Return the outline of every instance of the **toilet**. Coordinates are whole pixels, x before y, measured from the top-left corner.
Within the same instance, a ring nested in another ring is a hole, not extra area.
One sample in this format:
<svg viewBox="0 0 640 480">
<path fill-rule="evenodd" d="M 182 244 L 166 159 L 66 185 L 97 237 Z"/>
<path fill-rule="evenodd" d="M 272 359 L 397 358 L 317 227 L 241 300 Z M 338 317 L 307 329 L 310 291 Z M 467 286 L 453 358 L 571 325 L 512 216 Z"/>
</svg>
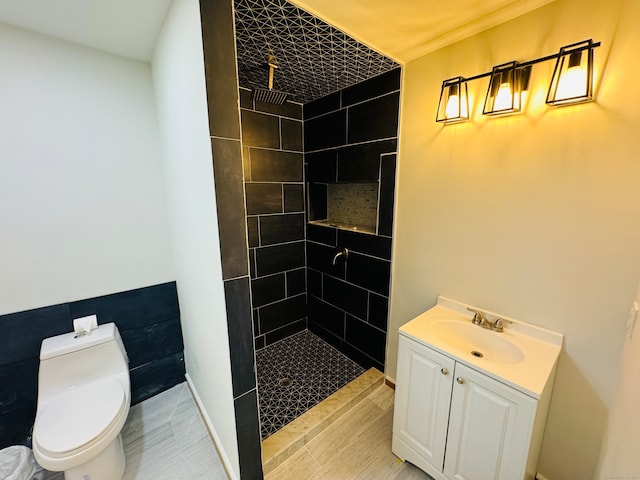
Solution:
<svg viewBox="0 0 640 480">
<path fill-rule="evenodd" d="M 116 325 L 110 322 L 86 333 L 68 333 L 43 340 L 40 353 L 37 410 L 33 433 L 33 452 L 38 463 L 48 471 L 65 471 L 65 480 L 121 480 L 124 472 L 125 462 L 121 432 L 130 408 L 130 383 L 127 354 Z"/>
</svg>

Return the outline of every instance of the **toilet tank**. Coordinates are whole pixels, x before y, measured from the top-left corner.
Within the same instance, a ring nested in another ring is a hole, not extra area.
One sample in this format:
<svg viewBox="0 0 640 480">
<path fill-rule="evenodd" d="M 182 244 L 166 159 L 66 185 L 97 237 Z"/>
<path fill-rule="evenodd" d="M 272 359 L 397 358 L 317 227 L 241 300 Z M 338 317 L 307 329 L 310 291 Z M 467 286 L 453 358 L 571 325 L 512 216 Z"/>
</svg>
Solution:
<svg viewBox="0 0 640 480">
<path fill-rule="evenodd" d="M 60 391 L 82 385 L 108 377 L 114 377 L 123 384 L 125 391 L 129 391 L 129 378 L 128 357 L 118 330 L 114 323 L 107 323 L 85 334 L 78 334 L 73 332 L 44 339 L 41 346 L 40 355 L 40 365 L 38 377 L 39 398 L 44 393 L 54 394 Z"/>
</svg>

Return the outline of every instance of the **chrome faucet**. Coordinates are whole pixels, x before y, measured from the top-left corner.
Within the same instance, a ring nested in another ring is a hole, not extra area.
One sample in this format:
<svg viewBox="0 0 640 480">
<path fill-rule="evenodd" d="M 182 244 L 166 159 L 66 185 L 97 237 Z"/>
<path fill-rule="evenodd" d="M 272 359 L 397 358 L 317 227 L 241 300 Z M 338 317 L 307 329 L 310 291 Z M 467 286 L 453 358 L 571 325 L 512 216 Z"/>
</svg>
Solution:
<svg viewBox="0 0 640 480">
<path fill-rule="evenodd" d="M 335 266 L 338 259 L 338 258 L 343 257 L 343 258 L 345 262 L 348 258 L 348 249 L 341 247 L 334 255 L 332 261 L 332 265 Z"/>
<path fill-rule="evenodd" d="M 473 308 L 467 307 L 467 311 L 468 310 L 474 313 L 474 318 L 471 320 L 474 325 L 482 326 L 480 327 L 491 330 L 500 333 L 504 332 L 504 323 L 513 323 L 512 321 L 500 318 L 498 318 L 492 322 L 486 318 L 485 313 L 479 310 Z"/>
</svg>

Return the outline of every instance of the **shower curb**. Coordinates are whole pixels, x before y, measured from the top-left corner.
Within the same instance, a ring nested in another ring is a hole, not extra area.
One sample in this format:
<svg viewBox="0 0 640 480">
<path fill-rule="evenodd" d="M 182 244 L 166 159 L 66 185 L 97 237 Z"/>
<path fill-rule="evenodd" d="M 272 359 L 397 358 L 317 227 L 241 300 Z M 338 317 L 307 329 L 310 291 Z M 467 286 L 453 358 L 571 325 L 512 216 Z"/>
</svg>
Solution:
<svg viewBox="0 0 640 480">
<path fill-rule="evenodd" d="M 275 433 L 262 441 L 263 472 L 265 475 L 273 470 L 306 444 L 323 431 L 371 393 L 374 389 L 383 384 L 385 376 L 375 368 L 371 368 L 352 381 Z"/>
</svg>

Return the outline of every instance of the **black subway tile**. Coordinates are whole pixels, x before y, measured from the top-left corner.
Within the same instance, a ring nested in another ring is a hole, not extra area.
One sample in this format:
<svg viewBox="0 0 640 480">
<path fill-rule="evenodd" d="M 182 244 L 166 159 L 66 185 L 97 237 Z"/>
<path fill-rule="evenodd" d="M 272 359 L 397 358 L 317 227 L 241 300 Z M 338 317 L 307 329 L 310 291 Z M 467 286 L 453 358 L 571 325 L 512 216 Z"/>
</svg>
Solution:
<svg viewBox="0 0 640 480">
<path fill-rule="evenodd" d="M 286 272 L 287 297 L 291 297 L 306 292 L 306 268 L 302 268 Z"/>
<path fill-rule="evenodd" d="M 338 230 L 338 245 L 345 247 L 350 251 L 354 251 L 381 258 L 391 260 L 391 238 L 377 236 L 369 234 L 354 232 L 343 230 Z"/>
<path fill-rule="evenodd" d="M 398 121 L 399 93 L 395 92 L 354 106 L 348 109 L 348 128 L 347 139 L 348 143 L 356 143 L 386 138 L 397 137 Z"/>
<path fill-rule="evenodd" d="M 385 372 L 384 363 L 378 361 L 373 358 L 352 345 L 345 340 L 340 344 L 339 350 L 349 358 L 357 363 L 365 369 L 374 368 L 378 369 L 381 372 Z"/>
<path fill-rule="evenodd" d="M 269 332 L 265 334 L 265 344 L 269 345 L 290 336 L 300 332 L 307 328 L 307 322 L 306 318 L 304 318 L 277 329 Z"/>
<path fill-rule="evenodd" d="M 307 290 L 308 294 L 313 295 L 320 298 L 322 297 L 322 274 L 314 269 L 307 268 Z"/>
<path fill-rule="evenodd" d="M 346 144 L 346 110 L 338 110 L 338 111 L 309 120 L 305 120 L 304 131 L 304 144 L 305 152 L 329 148 Z"/>
<path fill-rule="evenodd" d="M 317 152 L 305 154 L 305 161 L 307 165 L 306 175 L 309 182 L 328 183 L 337 182 L 337 149 L 330 149 Z"/>
<path fill-rule="evenodd" d="M 340 100 L 341 92 L 336 92 L 304 104 L 303 111 L 305 121 L 317 116 L 337 110 L 341 107 Z"/>
<path fill-rule="evenodd" d="M 253 320 L 250 302 L 249 281 L 247 277 L 224 281 L 225 299 L 229 340 L 233 393 L 235 397 L 255 388 L 256 384 L 254 365 L 254 359 Z"/>
<path fill-rule="evenodd" d="M 346 88 L 342 92 L 342 106 L 344 107 L 389 93 L 400 89 L 400 77 L 401 69 L 398 68 Z"/>
<path fill-rule="evenodd" d="M 321 243 L 334 247 L 337 245 L 336 236 L 337 229 L 333 227 L 310 224 L 307 224 L 307 239 L 314 242 Z"/>
<path fill-rule="evenodd" d="M 253 103 L 252 99 L 253 95 L 251 90 L 243 88 L 239 88 L 240 102 L 240 107 L 242 108 L 249 109 L 249 110 L 253 109 Z"/>
<path fill-rule="evenodd" d="M 258 226 L 258 217 L 248 217 L 247 220 L 248 244 L 249 247 L 256 247 L 260 245 L 259 241 Z"/>
<path fill-rule="evenodd" d="M 235 51 L 235 35 L 233 21 L 233 4 L 229 2 L 208 2 L 200 2 L 200 12 L 204 59 L 209 125 L 211 136 L 239 139 L 240 133 L 237 66 Z"/>
<path fill-rule="evenodd" d="M 213 159 L 214 179 L 218 218 L 220 247 L 222 263 L 223 279 L 233 278 L 247 274 L 248 269 L 247 260 L 247 241 L 242 152 L 240 141 L 216 138 L 212 138 L 211 142 Z"/>
<path fill-rule="evenodd" d="M 260 308 L 260 326 L 261 332 L 267 333 L 271 331 L 292 323 L 307 316 L 307 308 L 306 295 L 302 294 L 295 297 L 289 298 Z"/>
<path fill-rule="evenodd" d="M 287 214 L 283 215 L 275 215 L 260 217 L 260 239 L 263 246 L 300 240 L 304 240 L 305 236 L 305 229 L 304 214 Z"/>
<path fill-rule="evenodd" d="M 300 152 L 303 150 L 303 124 L 301 121 L 282 118 L 281 121 L 281 145 L 283 150 L 290 150 Z"/>
<path fill-rule="evenodd" d="M 323 220 L 327 218 L 327 185 L 315 183 L 308 183 L 308 217 L 310 221 L 317 220 Z"/>
<path fill-rule="evenodd" d="M 262 276 L 294 269 L 305 267 L 305 241 L 291 243 L 271 246 L 258 248 L 256 250 L 256 270 L 257 276 Z"/>
<path fill-rule="evenodd" d="M 369 314 L 368 323 L 384 331 L 387 331 L 388 311 L 388 298 L 371 292 L 369 294 Z"/>
<path fill-rule="evenodd" d="M 283 184 L 284 202 L 284 209 L 285 213 L 294 212 L 304 212 L 305 208 L 304 203 L 304 190 L 302 184 Z"/>
<path fill-rule="evenodd" d="M 241 110 L 242 137 L 242 141 L 244 145 L 253 147 L 274 148 L 280 148 L 280 130 L 278 117 L 271 115 L 248 110 Z"/>
<path fill-rule="evenodd" d="M 5 415 L 25 407 L 33 408 L 34 414 L 37 401 L 37 390 L 39 359 L 39 355 L 30 358 L 9 364 L 4 365 L 0 365 L 0 380 L 2 387 L 0 391 L 0 415 Z M 0 431 L 0 441 L 4 440 L 4 432 Z"/>
<path fill-rule="evenodd" d="M 253 307 L 256 308 L 285 298 L 286 294 L 285 285 L 285 274 L 283 273 L 258 278 L 251 281 Z"/>
<path fill-rule="evenodd" d="M 396 154 L 386 155 L 381 156 L 381 171 L 380 186 L 379 213 L 378 234 L 382 235 L 391 236 L 393 229 L 394 196 L 395 188 L 396 158 Z"/>
<path fill-rule="evenodd" d="M 342 182 L 375 182 L 379 180 L 380 160 L 380 155 L 384 153 L 395 153 L 397 144 L 395 139 L 384 140 L 343 147 L 338 150 L 338 180 Z"/>
<path fill-rule="evenodd" d="M 309 318 L 308 327 L 310 331 L 335 348 L 340 351 L 342 351 L 342 347 L 343 339 L 340 337 L 332 333 L 328 330 L 322 325 L 316 321 Z"/>
<path fill-rule="evenodd" d="M 389 296 L 390 266 L 390 262 L 385 260 L 378 259 L 359 254 L 354 252 L 350 252 L 346 269 L 346 280 L 352 283 L 385 296 Z"/>
<path fill-rule="evenodd" d="M 347 312 L 364 320 L 367 318 L 368 300 L 368 292 L 358 287 L 326 275 L 323 278 L 323 300 L 333 305 L 338 308 Z"/>
<path fill-rule="evenodd" d="M 303 155 L 299 153 L 253 148 L 251 151 L 251 180 L 254 182 L 303 182 Z"/>
<path fill-rule="evenodd" d="M 245 184 L 246 192 L 247 215 L 278 213 L 282 213 L 283 210 L 282 185 L 277 183 L 249 183 Z M 225 228 L 225 224 L 221 224 L 221 230 Z"/>
<path fill-rule="evenodd" d="M 235 398 L 234 402 L 240 471 L 240 477 L 244 480 L 259 480 L 263 478 L 261 458 L 261 441 L 258 414 L 258 410 L 257 391 L 254 389 L 249 392 L 239 397 Z"/>
<path fill-rule="evenodd" d="M 263 102 L 255 102 L 255 110 L 293 119 L 302 120 L 303 115 L 302 114 L 303 106 L 298 103 L 287 101 L 281 105 Z"/>
<path fill-rule="evenodd" d="M 366 323 L 350 315 L 347 315 L 346 326 L 346 341 L 379 362 L 384 364 L 385 360 L 386 340 L 386 334 Z"/>
<path fill-rule="evenodd" d="M 331 332 L 335 335 L 341 338 L 344 338 L 345 317 L 345 312 L 329 304 L 314 296 L 310 295 L 308 301 L 308 313 L 309 321 L 314 323 Z"/>
<path fill-rule="evenodd" d="M 339 260 L 333 266 L 332 259 L 336 252 L 336 248 L 311 242 L 307 242 L 307 265 L 308 267 L 333 276 L 341 278 L 345 278 L 345 271 L 344 262 Z"/>
</svg>

